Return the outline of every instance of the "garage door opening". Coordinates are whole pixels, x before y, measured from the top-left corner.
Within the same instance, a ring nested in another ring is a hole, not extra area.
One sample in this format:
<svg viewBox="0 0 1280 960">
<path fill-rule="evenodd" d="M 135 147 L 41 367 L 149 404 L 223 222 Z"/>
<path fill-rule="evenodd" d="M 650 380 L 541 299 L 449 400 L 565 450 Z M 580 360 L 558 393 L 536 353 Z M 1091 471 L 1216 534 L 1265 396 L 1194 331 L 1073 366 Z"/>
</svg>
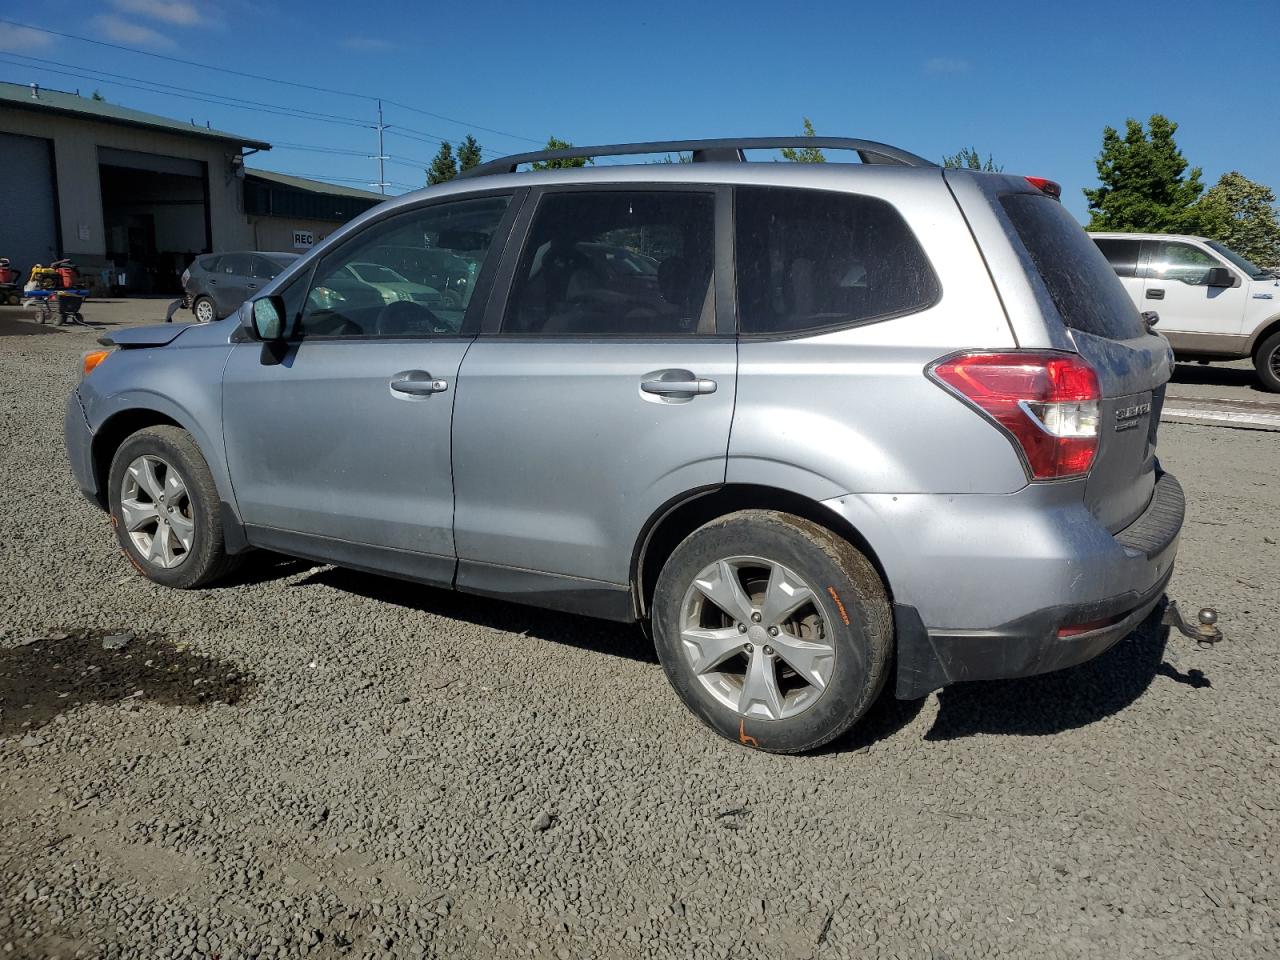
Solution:
<svg viewBox="0 0 1280 960">
<path fill-rule="evenodd" d="M 210 251 L 212 242 L 206 164 L 196 161 L 99 147 L 99 168 L 107 259 L 114 264 L 113 285 L 121 293 L 181 295 L 180 275 L 195 256 Z"/>
</svg>

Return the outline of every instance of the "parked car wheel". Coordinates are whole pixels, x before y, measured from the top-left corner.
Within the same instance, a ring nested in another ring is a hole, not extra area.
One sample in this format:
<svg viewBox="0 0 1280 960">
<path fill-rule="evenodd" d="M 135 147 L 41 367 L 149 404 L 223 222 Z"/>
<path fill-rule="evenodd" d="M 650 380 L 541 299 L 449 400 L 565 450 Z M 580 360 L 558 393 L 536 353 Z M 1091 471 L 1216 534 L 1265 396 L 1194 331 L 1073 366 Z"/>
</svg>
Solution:
<svg viewBox="0 0 1280 960">
<path fill-rule="evenodd" d="M 189 434 L 180 428 L 166 425 L 143 429 L 126 439 L 114 456 L 109 474 L 109 507 L 119 543 L 133 566 L 148 579 L 166 586 L 184 589 L 203 586 L 225 575 L 236 565 L 237 559 L 226 554 L 219 512 L 220 498 L 206 462 Z"/>
<path fill-rule="evenodd" d="M 201 323 L 208 323 L 217 319 L 216 307 L 213 300 L 206 296 L 201 296 L 196 298 L 192 306 L 192 311 L 197 321 Z"/>
<path fill-rule="evenodd" d="M 652 614 L 656 649 L 668 678 L 688 707 L 718 733 L 742 744 L 770 752 L 795 753 L 815 749 L 845 732 L 866 712 L 883 687 L 892 661 L 893 633 L 891 610 L 885 589 L 873 565 L 849 543 L 812 522 L 780 512 L 753 510 L 731 514 L 700 527 L 677 547 L 661 571 L 655 592 Z"/>
<path fill-rule="evenodd" d="M 1254 362 L 1257 375 L 1264 389 L 1273 392 L 1280 392 L 1280 329 L 1265 339 L 1259 346 L 1254 356 Z"/>
</svg>

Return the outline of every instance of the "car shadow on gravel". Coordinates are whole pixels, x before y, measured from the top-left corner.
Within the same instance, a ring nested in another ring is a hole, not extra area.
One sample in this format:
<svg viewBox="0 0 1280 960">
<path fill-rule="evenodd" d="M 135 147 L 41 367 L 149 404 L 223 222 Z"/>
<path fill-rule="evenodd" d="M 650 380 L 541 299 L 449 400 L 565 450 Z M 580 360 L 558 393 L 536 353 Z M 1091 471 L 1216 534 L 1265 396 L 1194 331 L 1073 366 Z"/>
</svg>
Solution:
<svg viewBox="0 0 1280 960">
<path fill-rule="evenodd" d="M 17 646 L 0 649 L 0 736 L 33 732 L 66 711 L 83 704 L 142 701 L 191 706 L 217 702 L 236 704 L 254 687 L 254 679 L 232 664 L 196 653 L 160 634 L 135 635 L 129 632 L 95 628 L 48 630 L 20 641 Z"/>
<path fill-rule="evenodd" d="M 581 649 L 653 664 L 658 662 L 653 645 L 638 626 L 568 614 L 491 598 L 481 597 L 336 567 L 324 567 L 293 583 L 296 588 L 320 584 L 383 602 L 511 633 L 516 633 Z"/>
<path fill-rule="evenodd" d="M 933 741 L 948 740 L 976 734 L 1048 735 L 1085 726 L 1120 712 L 1137 700 L 1160 675 L 1193 689 L 1212 686 L 1208 678 L 1197 669 L 1183 674 L 1164 659 L 1171 628 L 1159 624 L 1161 607 L 1135 631 L 1104 654 L 1085 664 L 1039 676 L 1014 680 L 958 683 L 939 692 L 939 712 L 925 739 Z"/>
</svg>

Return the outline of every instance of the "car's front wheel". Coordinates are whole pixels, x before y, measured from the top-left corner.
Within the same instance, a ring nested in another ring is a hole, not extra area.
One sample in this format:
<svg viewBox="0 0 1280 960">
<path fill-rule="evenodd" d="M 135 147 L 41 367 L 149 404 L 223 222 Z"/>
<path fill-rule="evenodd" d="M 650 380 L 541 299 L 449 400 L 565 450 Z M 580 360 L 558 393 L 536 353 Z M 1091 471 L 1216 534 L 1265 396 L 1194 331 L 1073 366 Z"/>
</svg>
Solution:
<svg viewBox="0 0 1280 960">
<path fill-rule="evenodd" d="M 657 652 L 672 685 L 689 708 L 716 731 L 747 746 L 773 752 L 794 753 L 815 749 L 847 731 L 868 709 L 882 689 L 892 660 L 893 634 L 891 611 L 885 588 L 871 563 L 848 542 L 815 523 L 776 511 L 749 510 L 722 517 L 699 528 L 678 546 L 660 572 L 651 617 Z"/>
<path fill-rule="evenodd" d="M 1275 331 L 1259 345 L 1254 357 L 1254 362 L 1257 375 L 1264 389 L 1273 392 L 1280 392 L 1280 331 Z"/>
<path fill-rule="evenodd" d="M 216 308 L 213 300 L 207 296 L 201 296 L 196 298 L 192 305 L 192 311 L 197 321 L 201 323 L 208 323 L 217 319 Z"/>
<path fill-rule="evenodd" d="M 117 538 L 127 558 L 146 578 L 163 585 L 182 589 L 203 586 L 225 575 L 235 566 L 236 558 L 226 554 L 219 512 L 220 499 L 207 464 L 190 435 L 179 427 L 164 425 L 144 429 L 128 437 L 114 455 L 109 475 L 109 507 Z"/>
</svg>

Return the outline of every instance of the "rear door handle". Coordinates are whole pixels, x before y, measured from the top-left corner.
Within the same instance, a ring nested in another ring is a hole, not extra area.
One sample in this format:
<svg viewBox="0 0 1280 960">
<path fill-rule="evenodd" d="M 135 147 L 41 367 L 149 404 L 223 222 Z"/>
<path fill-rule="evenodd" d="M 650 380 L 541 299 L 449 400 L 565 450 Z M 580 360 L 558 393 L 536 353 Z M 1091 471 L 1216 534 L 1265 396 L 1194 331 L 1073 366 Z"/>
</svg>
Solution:
<svg viewBox="0 0 1280 960">
<path fill-rule="evenodd" d="M 247 289 L 253 290 L 257 288 L 257 284 L 253 283 L 249 283 L 248 285 L 247 283 Z"/>
<path fill-rule="evenodd" d="M 1150 299 L 1163 299 L 1165 295 L 1164 289 L 1160 288 L 1154 288 L 1146 290 L 1146 297 Z"/>
<path fill-rule="evenodd" d="M 685 371 L 670 371 L 676 373 L 685 375 L 682 379 L 649 379 L 641 382 L 641 388 L 644 392 L 660 396 L 690 396 L 710 394 L 716 392 L 717 384 L 715 380 L 697 378 Z"/>
<path fill-rule="evenodd" d="M 448 387 L 448 381 L 432 377 L 428 372 L 419 370 L 410 370 L 396 374 L 391 378 L 390 387 L 395 392 L 412 396 L 422 396 L 446 391 Z"/>
</svg>

